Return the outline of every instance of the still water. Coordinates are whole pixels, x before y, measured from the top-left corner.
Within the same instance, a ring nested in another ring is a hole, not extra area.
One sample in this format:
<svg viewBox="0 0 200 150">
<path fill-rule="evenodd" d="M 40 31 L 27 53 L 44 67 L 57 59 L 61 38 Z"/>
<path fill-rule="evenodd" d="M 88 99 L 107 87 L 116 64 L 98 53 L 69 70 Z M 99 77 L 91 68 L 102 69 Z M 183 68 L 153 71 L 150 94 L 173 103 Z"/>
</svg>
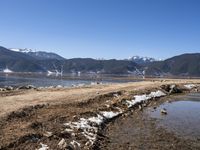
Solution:
<svg viewBox="0 0 200 150">
<path fill-rule="evenodd" d="M 64 86 L 69 87 L 73 85 L 77 85 L 84 84 L 88 85 L 92 83 L 93 82 L 110 83 L 117 83 L 126 82 L 128 81 L 115 80 L 109 79 L 103 78 L 105 79 L 87 78 L 87 79 L 83 77 L 78 78 L 58 77 L 50 77 L 43 75 L 38 75 L 40 76 L 35 75 L 33 76 L 15 75 L 10 75 L 0 74 L 0 87 L 9 86 L 16 86 L 29 85 L 33 85 L 37 87 L 54 86 L 60 85 Z"/>
<path fill-rule="evenodd" d="M 189 94 L 184 96 L 180 96 L 176 99 L 170 103 L 167 102 L 159 106 L 155 111 L 151 112 L 150 113 L 151 117 L 155 118 L 159 120 L 159 126 L 162 126 L 175 133 L 186 138 L 195 138 L 200 139 L 200 93 L 195 93 L 193 94 Z M 164 107 L 167 111 L 167 115 L 162 115 L 160 112 L 161 108 L 162 110 Z"/>
</svg>

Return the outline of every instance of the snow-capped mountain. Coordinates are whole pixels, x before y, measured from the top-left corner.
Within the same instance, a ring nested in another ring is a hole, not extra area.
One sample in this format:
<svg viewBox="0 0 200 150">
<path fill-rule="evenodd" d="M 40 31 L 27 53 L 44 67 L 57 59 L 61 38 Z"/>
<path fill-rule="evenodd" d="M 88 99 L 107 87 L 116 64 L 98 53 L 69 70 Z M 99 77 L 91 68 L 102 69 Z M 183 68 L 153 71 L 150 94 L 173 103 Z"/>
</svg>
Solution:
<svg viewBox="0 0 200 150">
<path fill-rule="evenodd" d="M 138 64 L 144 64 L 156 61 L 159 61 L 154 58 L 148 57 L 134 56 L 132 58 L 131 56 L 128 60 L 132 61 Z"/>
<path fill-rule="evenodd" d="M 51 52 L 39 51 L 34 50 L 26 48 L 25 49 L 15 48 L 10 48 L 10 50 L 17 52 L 25 53 L 29 55 L 30 56 L 34 57 L 34 58 L 42 60 L 43 59 L 52 59 L 63 60 L 65 59 L 57 54 Z"/>
<path fill-rule="evenodd" d="M 17 48 L 10 48 L 10 50 L 17 52 L 27 53 L 32 52 L 36 52 L 36 50 L 29 49 L 27 48 L 23 49 Z"/>
</svg>

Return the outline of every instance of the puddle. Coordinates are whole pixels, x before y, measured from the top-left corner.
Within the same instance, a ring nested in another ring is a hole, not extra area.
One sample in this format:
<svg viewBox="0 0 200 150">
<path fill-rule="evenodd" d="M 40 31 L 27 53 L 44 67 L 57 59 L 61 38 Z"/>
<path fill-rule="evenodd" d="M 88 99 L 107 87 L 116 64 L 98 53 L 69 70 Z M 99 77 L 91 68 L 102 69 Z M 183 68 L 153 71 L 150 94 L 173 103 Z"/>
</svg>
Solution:
<svg viewBox="0 0 200 150">
<path fill-rule="evenodd" d="M 194 94 L 189 94 L 184 96 L 180 96 L 170 103 L 164 103 L 158 107 L 157 106 L 156 110 L 152 111 L 153 107 L 150 112 L 149 110 L 148 112 L 150 115 L 150 117 L 158 119 L 158 126 L 164 127 L 168 130 L 173 132 L 179 136 L 181 136 L 185 138 L 196 139 L 200 139 L 200 93 L 196 93 Z M 163 109 L 164 107 L 167 111 L 167 115 L 165 115 L 161 114 L 161 109 Z"/>
</svg>

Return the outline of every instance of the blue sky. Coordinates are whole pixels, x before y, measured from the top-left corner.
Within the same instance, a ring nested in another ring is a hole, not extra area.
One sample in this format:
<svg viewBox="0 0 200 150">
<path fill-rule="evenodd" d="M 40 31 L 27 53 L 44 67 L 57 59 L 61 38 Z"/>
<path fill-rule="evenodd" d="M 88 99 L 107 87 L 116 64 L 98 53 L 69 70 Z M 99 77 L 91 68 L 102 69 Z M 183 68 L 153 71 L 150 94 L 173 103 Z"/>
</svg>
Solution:
<svg viewBox="0 0 200 150">
<path fill-rule="evenodd" d="M 148 56 L 162 59 L 183 53 L 200 52 L 200 0 L 0 0 L 0 45 L 10 48 L 29 48 L 55 52 L 67 58 L 78 57 L 107 58 L 105 59 L 113 58 L 122 59 L 135 55 Z"/>
</svg>

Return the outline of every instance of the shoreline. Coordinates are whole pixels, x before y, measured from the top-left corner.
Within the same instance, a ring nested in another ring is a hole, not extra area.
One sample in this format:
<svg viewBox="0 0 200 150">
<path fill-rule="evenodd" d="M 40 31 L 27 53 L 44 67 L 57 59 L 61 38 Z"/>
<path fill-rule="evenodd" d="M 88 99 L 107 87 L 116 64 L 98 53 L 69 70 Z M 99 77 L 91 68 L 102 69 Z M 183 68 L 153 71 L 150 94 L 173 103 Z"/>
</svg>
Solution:
<svg viewBox="0 0 200 150">
<path fill-rule="evenodd" d="M 123 150 L 132 149 L 130 150 L 145 149 L 155 149 L 170 150 L 168 149 L 176 150 L 183 149 L 181 150 L 194 149 L 199 149 L 200 147 L 199 140 L 200 134 L 193 128 L 199 125 L 194 123 L 190 122 L 190 126 L 185 126 L 188 125 L 188 118 L 184 118 L 183 120 L 179 120 L 180 113 L 174 115 L 170 108 L 176 103 L 183 102 L 187 102 L 191 100 L 181 100 L 184 96 L 190 94 L 186 92 L 186 93 L 171 95 L 161 98 L 155 101 L 152 101 L 147 104 L 143 104 L 142 108 L 137 107 L 129 111 L 125 114 L 119 117 L 118 117 L 111 121 L 104 127 L 100 130 L 100 135 L 104 135 L 98 140 L 97 145 L 98 149 L 109 150 L 113 150 L 118 149 Z M 182 114 L 183 116 L 188 117 L 196 119 L 192 121 L 200 120 L 192 116 L 189 111 L 187 114 Z M 162 111 L 163 105 L 167 106 L 166 110 L 166 114 L 163 114 Z M 159 117 L 152 116 L 152 113 L 156 113 L 159 114 Z M 193 108 L 195 112 L 199 111 Z M 189 128 L 190 133 L 187 133 Z M 176 115 L 179 119 L 175 118 Z M 173 119 L 169 121 L 169 118 Z M 169 122 L 166 122 L 167 119 Z M 179 128 L 177 125 L 178 122 Z M 186 108 L 187 106 L 183 107 Z M 172 126 L 175 125 L 176 127 Z"/>
<path fill-rule="evenodd" d="M 19 147 L 35 149 L 45 145 L 40 145 L 41 142 L 51 149 L 59 149 L 59 146 L 70 146 L 75 148 L 90 149 L 95 148 L 96 144 L 96 140 L 99 141 L 99 132 L 102 126 L 104 126 L 113 119 L 124 114 L 131 109 L 136 107 L 140 107 L 160 97 L 178 93 L 180 89 L 183 92 L 187 92 L 198 89 L 200 81 L 194 80 L 186 80 L 182 81 L 176 80 L 172 81 L 145 81 L 133 83 L 114 84 L 104 85 L 98 85 L 78 88 L 60 89 L 47 89 L 38 91 L 32 90 L 22 90 L 21 93 L 15 93 L 14 95 L 2 96 L 1 97 L 7 100 L 11 97 L 15 103 L 21 98 L 29 98 L 33 96 L 37 97 L 43 95 L 44 99 L 41 101 L 37 101 L 33 98 L 29 102 L 30 106 L 25 104 L 18 108 L 15 105 L 16 111 L 14 112 L 9 108 L 7 113 L 8 115 L 1 120 L 1 124 L 3 133 L 7 132 L 14 133 L 17 140 L 12 141 L 12 136 L 7 136 L 3 139 L 0 139 L 1 143 L 0 148 Z M 24 139 L 28 134 L 38 139 L 35 143 L 32 143 L 28 137 L 24 145 Z M 138 94 L 139 99 L 136 104 L 132 98 Z M 19 126 L 16 130 L 16 124 L 23 124 L 23 127 Z M 60 100 L 55 99 L 60 96 Z M 4 125 L 9 123 L 9 127 Z M 11 122 L 15 121 L 15 125 Z M 89 123 L 87 119 L 90 119 Z M 23 102 L 28 100 L 24 100 Z"/>
<path fill-rule="evenodd" d="M 116 83 L 103 84 L 78 86 L 76 87 L 45 87 L 37 88 L 33 86 L 30 85 L 26 86 L 21 86 L 22 88 L 21 89 L 10 87 L 5 87 L 9 89 L 7 90 L 0 90 L 0 117 L 4 114 L 26 107 L 39 104 L 48 104 L 68 103 L 79 102 L 87 100 L 91 98 L 111 92 L 116 92 L 121 90 L 134 91 L 157 88 L 158 87 L 165 84 L 188 84 L 192 83 L 196 84 L 200 84 L 200 80 L 179 80 L 175 79 L 171 80 L 167 80 L 163 79 L 164 80 L 157 79 L 159 80 L 142 81 L 138 82 Z"/>
</svg>

